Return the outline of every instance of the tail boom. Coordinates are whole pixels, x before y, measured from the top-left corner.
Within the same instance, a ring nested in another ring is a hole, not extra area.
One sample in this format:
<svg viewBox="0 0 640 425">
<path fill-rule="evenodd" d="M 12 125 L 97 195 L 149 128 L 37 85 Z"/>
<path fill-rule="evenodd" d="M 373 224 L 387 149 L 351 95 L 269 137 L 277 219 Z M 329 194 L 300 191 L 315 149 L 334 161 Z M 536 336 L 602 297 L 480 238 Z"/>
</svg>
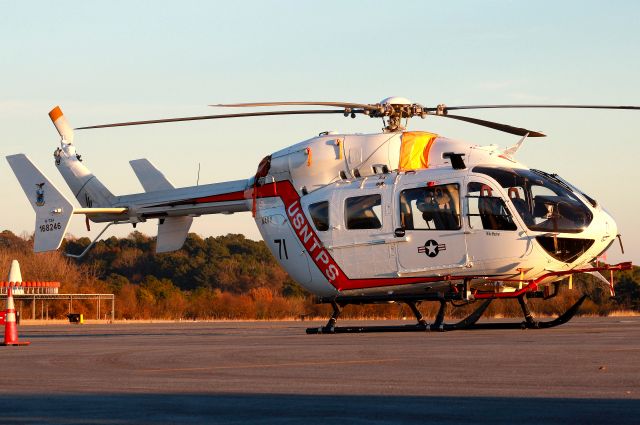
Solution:
<svg viewBox="0 0 640 425">
<path fill-rule="evenodd" d="M 229 214 L 251 210 L 250 180 L 239 180 L 177 189 L 148 159 L 131 160 L 131 165 L 146 192 L 122 196 L 114 196 L 84 164 L 73 143 L 73 130 L 60 109 L 56 107 L 48 114 L 61 137 L 60 147 L 54 152 L 56 166 L 81 206 L 75 209 L 71 203 L 24 154 L 9 155 L 7 159 L 36 214 L 34 252 L 56 250 L 60 246 L 73 214 L 84 214 L 93 221 L 113 224 L 130 223 L 134 224 L 152 219 L 159 219 L 156 252 L 166 252 L 179 249 L 186 238 L 194 217 L 207 214 Z"/>
</svg>

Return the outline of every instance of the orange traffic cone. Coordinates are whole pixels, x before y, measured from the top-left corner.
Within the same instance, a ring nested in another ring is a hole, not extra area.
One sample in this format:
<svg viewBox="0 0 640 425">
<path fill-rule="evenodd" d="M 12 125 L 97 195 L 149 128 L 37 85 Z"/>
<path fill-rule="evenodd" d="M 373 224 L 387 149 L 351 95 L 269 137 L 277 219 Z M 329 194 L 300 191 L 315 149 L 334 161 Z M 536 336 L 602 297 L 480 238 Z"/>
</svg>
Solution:
<svg viewBox="0 0 640 425">
<path fill-rule="evenodd" d="M 16 320 L 16 315 L 12 291 L 12 287 L 8 287 L 7 300 L 7 305 L 5 323 L 5 332 L 4 341 L 1 345 L 8 346 L 18 346 L 29 345 L 31 342 L 22 341 L 18 341 L 18 336 Z"/>
</svg>

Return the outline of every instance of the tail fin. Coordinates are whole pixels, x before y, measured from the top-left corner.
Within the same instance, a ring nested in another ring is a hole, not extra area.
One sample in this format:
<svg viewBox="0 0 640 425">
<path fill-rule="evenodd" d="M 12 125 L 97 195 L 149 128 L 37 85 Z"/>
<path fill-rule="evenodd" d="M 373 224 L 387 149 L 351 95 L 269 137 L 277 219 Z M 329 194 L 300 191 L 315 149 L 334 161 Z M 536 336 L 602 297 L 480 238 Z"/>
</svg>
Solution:
<svg viewBox="0 0 640 425">
<path fill-rule="evenodd" d="M 61 147 L 54 152 L 55 161 L 58 169 L 75 196 L 82 206 L 87 208 L 98 207 L 110 207 L 115 201 L 115 197 L 82 162 L 81 156 L 77 154 L 75 146 L 73 144 L 73 131 L 59 107 L 55 107 L 49 114 L 52 121 L 62 138 L 61 143 Z"/>
<path fill-rule="evenodd" d="M 163 173 L 156 168 L 147 158 L 141 158 L 143 159 L 131 160 L 129 162 L 142 186 L 146 192 L 174 189 L 174 185 L 165 177 Z"/>
<path fill-rule="evenodd" d="M 65 234 L 74 210 L 73 206 L 28 158 L 23 154 L 17 154 L 6 157 L 22 188 L 36 213 L 34 252 L 56 250 L 60 245 Z"/>
</svg>

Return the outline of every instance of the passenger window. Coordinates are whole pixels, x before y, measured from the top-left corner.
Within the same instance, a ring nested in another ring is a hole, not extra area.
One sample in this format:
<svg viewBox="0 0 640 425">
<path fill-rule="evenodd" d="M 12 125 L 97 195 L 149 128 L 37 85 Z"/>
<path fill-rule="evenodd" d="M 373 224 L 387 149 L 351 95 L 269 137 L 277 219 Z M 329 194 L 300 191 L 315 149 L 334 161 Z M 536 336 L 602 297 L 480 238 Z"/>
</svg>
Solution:
<svg viewBox="0 0 640 425">
<path fill-rule="evenodd" d="M 327 231 L 329 228 L 329 205 L 328 201 L 323 201 L 309 205 L 308 210 L 311 217 L 314 225 L 318 231 Z"/>
<path fill-rule="evenodd" d="M 407 230 L 457 230 L 461 228 L 460 213 L 460 207 L 459 184 L 448 184 L 428 187 L 421 187 L 402 191 L 400 195 L 400 215 L 402 227 Z"/>
<path fill-rule="evenodd" d="M 512 217 L 502 198 L 498 196 L 493 196 L 493 189 L 489 186 L 485 184 L 474 182 L 468 184 L 468 192 L 467 196 L 469 208 L 468 214 L 470 227 L 474 229 L 499 230 L 503 230 L 512 231 L 517 229 Z"/>
<path fill-rule="evenodd" d="M 345 220 L 347 229 L 377 229 L 382 227 L 381 220 L 382 215 L 381 200 L 381 195 L 377 194 L 367 195 L 347 198 L 345 202 Z"/>
</svg>

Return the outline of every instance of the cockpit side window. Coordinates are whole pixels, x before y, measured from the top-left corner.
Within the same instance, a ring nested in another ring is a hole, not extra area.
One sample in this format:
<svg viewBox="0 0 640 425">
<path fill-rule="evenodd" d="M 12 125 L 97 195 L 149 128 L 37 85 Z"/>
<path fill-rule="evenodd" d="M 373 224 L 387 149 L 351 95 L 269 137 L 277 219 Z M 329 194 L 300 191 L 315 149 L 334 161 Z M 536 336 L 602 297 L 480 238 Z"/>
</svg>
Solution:
<svg viewBox="0 0 640 425">
<path fill-rule="evenodd" d="M 382 227 L 381 216 L 382 218 L 381 198 L 380 194 L 367 195 L 347 198 L 345 201 L 345 221 L 347 229 L 378 229 Z"/>
<path fill-rule="evenodd" d="M 436 186 L 412 188 L 412 189 L 403 190 L 400 195 L 400 217 L 402 227 L 407 230 L 457 230 L 461 228 L 460 213 L 460 205 L 459 184 L 446 184 Z"/>
<path fill-rule="evenodd" d="M 500 196 L 494 196 L 494 190 L 491 186 L 477 182 L 469 182 L 467 197 L 469 209 L 468 213 L 469 225 L 472 229 L 478 229 L 508 231 L 513 231 L 518 229 L 512 217 L 503 200 Z"/>
<path fill-rule="evenodd" d="M 502 167 L 476 166 L 473 171 L 485 174 L 493 178 L 508 192 L 510 200 L 528 228 L 535 231 L 577 233 L 583 231 L 593 219 L 593 215 L 589 209 L 576 195 L 571 186 L 555 175 L 535 170 L 519 169 L 513 169 Z"/>
<path fill-rule="evenodd" d="M 327 231 L 329 228 L 329 205 L 328 201 L 324 201 L 315 203 L 309 205 L 308 210 L 311 217 L 314 225 L 318 231 Z"/>
</svg>

